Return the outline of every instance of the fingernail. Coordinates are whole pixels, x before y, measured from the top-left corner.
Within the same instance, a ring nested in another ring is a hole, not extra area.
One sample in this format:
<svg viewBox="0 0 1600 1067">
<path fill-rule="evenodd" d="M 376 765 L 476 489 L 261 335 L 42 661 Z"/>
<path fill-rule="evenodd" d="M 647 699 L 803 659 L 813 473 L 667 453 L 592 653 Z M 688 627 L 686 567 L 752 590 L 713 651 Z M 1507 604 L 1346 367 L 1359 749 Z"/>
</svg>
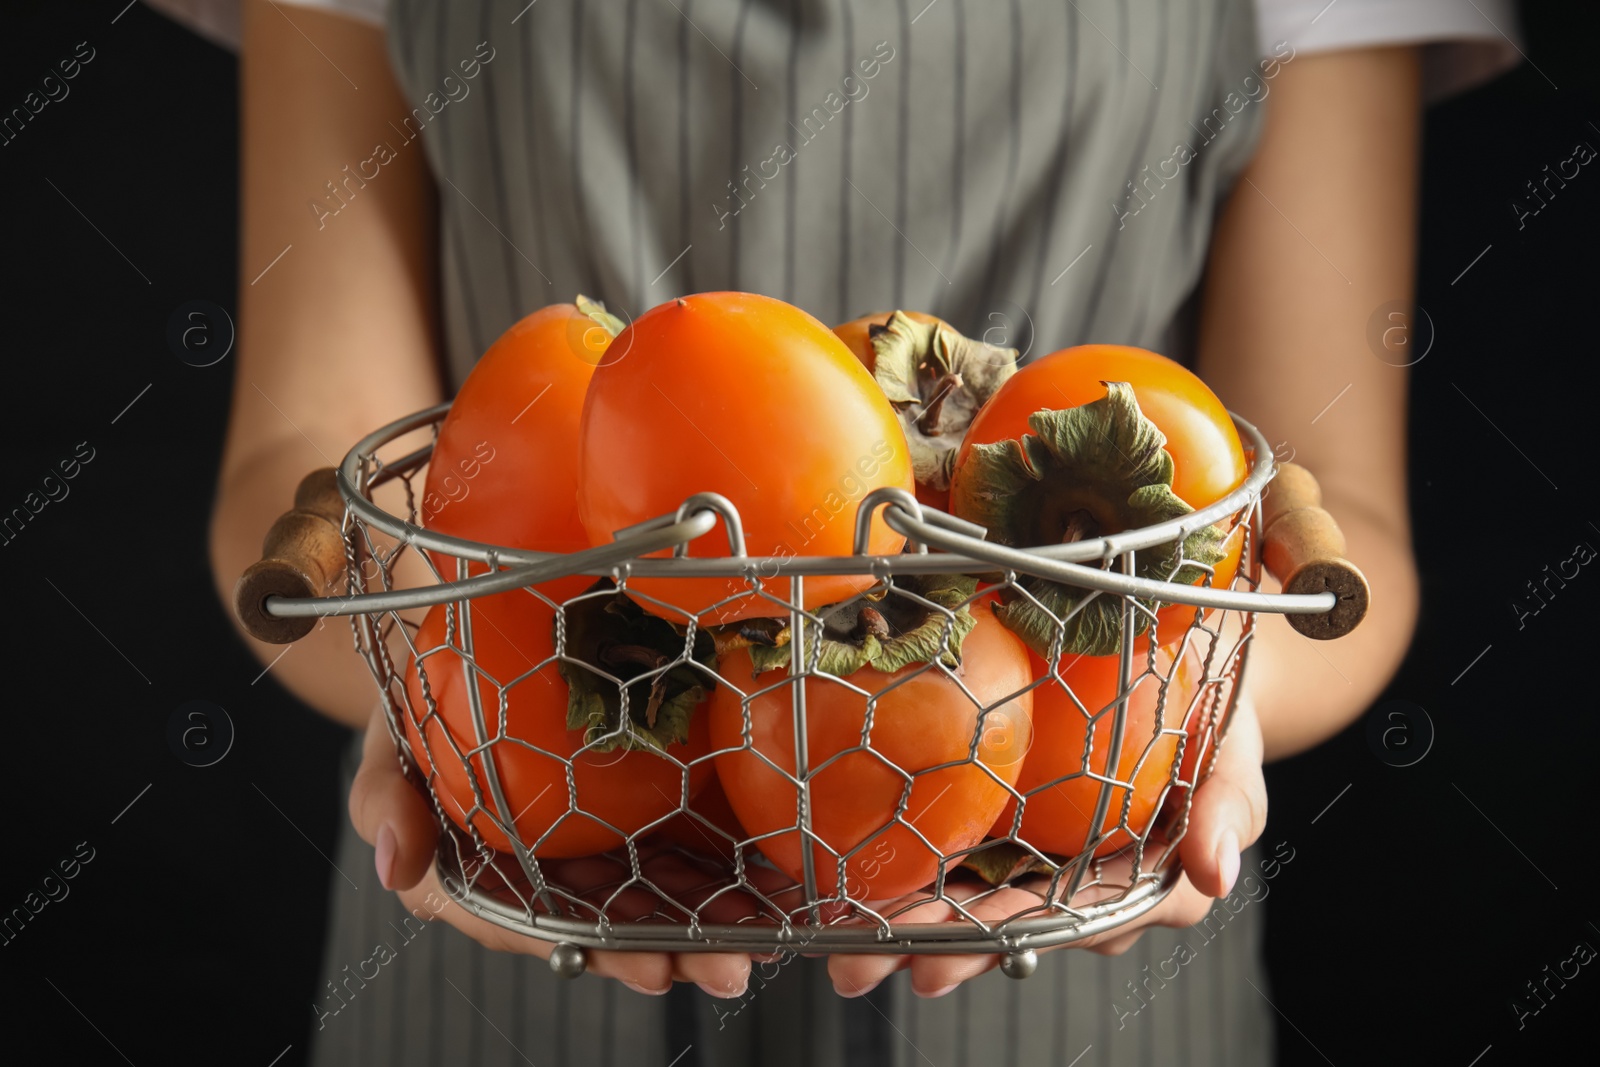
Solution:
<svg viewBox="0 0 1600 1067">
<path fill-rule="evenodd" d="M 655 989 L 649 988 L 637 983 L 627 980 L 621 980 L 624 985 L 634 991 L 641 994 L 651 996 L 660 996 L 666 994 L 670 987 L 666 988 Z"/>
<path fill-rule="evenodd" d="M 396 849 L 396 837 L 389 824 L 383 824 L 378 832 L 376 844 L 375 866 L 380 882 L 386 890 L 392 889 L 392 880 Z"/>
<path fill-rule="evenodd" d="M 733 999 L 743 996 L 747 988 L 747 980 L 739 985 L 737 989 L 720 989 L 710 984 L 703 982 L 697 982 L 698 987 L 709 995 L 723 999 Z"/>
<path fill-rule="evenodd" d="M 836 985 L 836 991 L 842 998 L 853 998 L 863 996 L 875 989 L 883 982 L 882 978 L 859 987 L 851 987 Z"/>
<path fill-rule="evenodd" d="M 1226 896 L 1232 891 L 1240 869 L 1240 852 L 1237 834 L 1232 829 L 1225 831 L 1219 846 L 1217 856 L 1218 869 L 1222 882 L 1222 896 Z"/>
<path fill-rule="evenodd" d="M 918 995 L 928 999 L 935 999 L 946 995 L 956 988 L 961 983 L 953 983 L 932 992 L 923 993 L 919 991 Z"/>
</svg>

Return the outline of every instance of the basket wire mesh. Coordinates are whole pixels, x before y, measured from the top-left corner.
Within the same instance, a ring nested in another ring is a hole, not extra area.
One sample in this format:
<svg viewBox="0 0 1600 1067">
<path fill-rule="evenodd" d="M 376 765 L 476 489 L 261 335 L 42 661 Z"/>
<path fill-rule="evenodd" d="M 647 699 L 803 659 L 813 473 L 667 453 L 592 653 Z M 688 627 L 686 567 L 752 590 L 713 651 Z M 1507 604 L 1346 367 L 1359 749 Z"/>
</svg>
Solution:
<svg viewBox="0 0 1600 1067">
<path fill-rule="evenodd" d="M 737 509 L 714 493 L 690 498 L 677 512 L 617 533 L 616 542 L 564 556 L 479 544 L 425 529 L 418 489 L 432 446 L 397 454 L 396 442 L 439 423 L 449 406 L 443 404 L 377 430 L 351 449 L 338 473 L 345 504 L 345 594 L 271 604 L 274 615 L 348 615 L 408 777 L 430 798 L 441 832 L 436 863 L 447 892 L 478 915 L 508 929 L 558 944 L 551 966 L 568 975 L 582 972 L 585 949 L 777 952 L 1001 952 L 1006 973 L 1023 978 L 1034 968 L 1034 950 L 1079 940 L 1124 924 L 1158 904 L 1181 874 L 1176 848 L 1186 832 L 1195 788 L 1210 773 L 1236 705 L 1257 610 L 1305 613 L 1327 610 L 1330 596 L 1261 593 L 1260 495 L 1273 474 L 1272 453 L 1255 427 L 1234 417 L 1254 457 L 1246 482 L 1218 503 L 1157 528 L 1038 549 L 1014 549 L 982 541 L 982 531 L 891 489 L 867 494 L 857 504 L 858 553 L 874 511 L 909 540 L 901 556 L 748 558 Z M 1089 589 L 1074 611 L 1101 597 L 1117 598 L 1123 620 L 1115 690 L 1109 700 L 1076 691 L 1060 666 L 997 698 L 974 694 L 946 658 L 958 614 L 999 593 L 1028 598 L 1020 578 L 1032 574 Z M 699 673 L 738 696 L 744 724 L 738 745 L 646 754 L 676 771 L 678 789 L 648 824 L 620 828 L 593 810 L 602 799 L 578 786 L 584 769 L 630 753 L 619 744 L 637 691 L 675 672 Z M 803 607 L 808 576 L 858 574 L 863 604 L 913 603 L 944 621 L 939 653 L 872 691 L 820 669 L 823 616 Z M 903 767 L 874 745 L 875 715 L 896 690 L 927 674 L 955 683 L 972 703 L 975 726 L 966 759 Z M 684 642 L 678 653 L 629 675 L 574 654 L 569 644 L 575 612 L 621 592 L 673 618 Z M 616 688 L 622 715 L 611 732 L 591 729 L 576 752 L 541 747 L 511 727 L 521 687 L 562 684 L 561 669 L 586 669 Z M 708 770 L 717 759 L 741 751 L 759 760 L 794 791 L 794 820 L 761 834 L 738 834 L 694 807 Z M 947 853 L 915 824 L 937 800 L 915 786 L 965 764 L 1006 790 L 1013 817 L 981 841 Z M 857 841 L 831 841 L 816 829 L 818 778 L 851 756 L 874 761 L 902 783 L 891 818 Z M 1047 686 L 1082 721 L 1083 757 L 1071 772 L 1020 792 L 1015 771 L 980 759 L 979 750 L 1033 742 L 1032 721 L 1017 708 Z M 752 679 L 715 672 L 695 652 L 707 630 L 759 603 L 788 628 L 788 669 Z M 1168 579 L 1187 566 L 1205 572 L 1198 586 L 1137 578 L 1138 554 L 1221 520 L 1242 529 L 1240 564 L 1226 588 L 1213 588 L 1211 567 L 1179 557 Z M 1030 798 L 1074 782 L 1097 782 L 1084 845 L 1073 855 L 1051 854 L 1020 832 Z M 520 597 L 553 620 L 552 649 L 511 673 L 478 653 L 494 626 L 489 597 Z M 826 753 L 809 753 L 808 695 L 819 685 L 843 686 L 863 704 L 859 743 Z M 532 827 L 520 816 L 539 802 L 506 772 L 518 754 L 557 762 L 567 810 Z M 792 724 L 792 770 L 755 748 L 751 707 L 786 690 Z M 674 604 L 638 593 L 631 584 L 639 575 L 722 577 L 728 594 L 711 606 Z M 902 848 L 927 850 L 916 860 L 932 874 L 919 890 L 874 900 L 865 879 L 901 859 Z M 589 820 L 615 843 L 594 857 L 548 858 L 544 846 L 570 820 Z M 916 577 L 935 573 L 972 575 L 978 586 L 961 604 L 936 603 L 916 592 Z M 441 711 L 437 687 L 451 672 L 462 678 L 471 732 Z M 1135 636 L 1156 626 L 1157 609 L 1189 613 L 1175 650 Z M 971 861 L 1004 848 L 1011 867 L 996 885 L 976 875 Z M 764 851 L 785 835 L 796 845 L 801 870 L 785 873 Z M 444 604 L 443 640 L 423 641 L 419 608 Z M 610 582 L 573 595 L 549 596 L 553 581 L 576 574 Z M 726 555 L 689 557 L 686 545 L 699 536 L 727 540 Z M 404 587 L 398 573 L 408 555 L 424 564 L 431 580 Z M 1152 816 L 1134 812 L 1153 775 L 1159 775 Z M 706 848 L 685 846 L 684 828 L 705 838 Z M 1130 714 L 1138 692 L 1148 707 L 1150 715 Z"/>
</svg>

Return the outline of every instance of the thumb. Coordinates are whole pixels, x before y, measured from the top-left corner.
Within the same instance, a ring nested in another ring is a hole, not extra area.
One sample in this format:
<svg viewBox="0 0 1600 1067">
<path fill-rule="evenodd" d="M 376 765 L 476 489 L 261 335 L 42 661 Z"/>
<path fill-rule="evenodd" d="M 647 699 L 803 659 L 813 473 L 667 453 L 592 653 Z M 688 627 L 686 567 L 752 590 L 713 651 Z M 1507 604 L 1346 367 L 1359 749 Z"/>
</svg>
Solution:
<svg viewBox="0 0 1600 1067">
<path fill-rule="evenodd" d="M 1211 775 L 1196 791 L 1187 833 L 1179 845 L 1181 861 L 1193 885 L 1208 897 L 1228 896 L 1238 875 L 1242 850 L 1255 842 L 1266 826 L 1267 796 L 1262 768 L 1263 746 L 1260 726 L 1251 701 L 1242 698 L 1236 707 L 1228 733 L 1217 754 L 1217 762 Z"/>
<path fill-rule="evenodd" d="M 414 888 L 432 866 L 438 831 L 431 808 L 403 773 L 400 761 L 382 706 L 375 709 L 365 733 L 362 763 L 353 782 L 349 799 L 349 814 L 359 837 L 376 847 L 375 862 L 379 879 L 387 890 Z"/>
</svg>

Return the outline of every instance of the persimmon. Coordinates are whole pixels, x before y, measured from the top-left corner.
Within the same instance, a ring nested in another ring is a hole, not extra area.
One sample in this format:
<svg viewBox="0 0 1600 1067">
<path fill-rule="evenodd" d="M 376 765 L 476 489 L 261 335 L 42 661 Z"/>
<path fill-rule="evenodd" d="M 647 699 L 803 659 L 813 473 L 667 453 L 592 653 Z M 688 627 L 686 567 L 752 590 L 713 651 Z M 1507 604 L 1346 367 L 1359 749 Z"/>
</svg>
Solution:
<svg viewBox="0 0 1600 1067">
<path fill-rule="evenodd" d="M 580 296 L 575 304 L 555 304 L 531 313 L 503 333 L 473 367 L 441 424 L 428 468 L 421 504 L 422 524 L 431 530 L 489 544 L 546 552 L 573 552 L 590 546 L 577 512 L 577 440 L 584 397 L 595 369 L 623 325 L 598 303 Z M 583 591 L 594 579 L 579 575 L 545 584 L 542 589 L 557 600 Z M 443 553 L 431 554 L 446 581 L 456 578 L 456 559 Z M 469 573 L 483 573 L 487 566 L 473 563 Z"/>
<path fill-rule="evenodd" d="M 1016 782 L 1031 740 L 1032 680 L 1025 646 L 1001 626 L 983 601 L 965 608 L 976 583 L 967 577 L 896 580 L 949 613 L 928 609 L 909 597 L 861 598 L 825 611 L 816 671 L 801 681 L 782 682 L 790 653 L 782 640 L 725 649 L 719 668 L 723 680 L 708 703 L 718 777 L 740 823 L 770 861 L 798 882 L 803 874 L 803 847 L 797 822 L 800 806 L 793 707 L 793 685 L 804 685 L 807 771 L 814 870 L 820 893 L 870 901 L 900 897 L 936 880 L 943 858 L 978 844 L 1009 797 L 1004 785 Z"/>
<path fill-rule="evenodd" d="M 1187 643 L 1181 662 L 1172 648 L 1157 647 L 1152 658 L 1148 642 L 1141 642 L 1141 653 L 1135 656 L 1120 751 L 1113 767 L 1109 752 L 1121 689 L 1120 656 L 1064 656 L 1053 675 L 1046 664 L 1033 657 L 1035 676 L 1050 678 L 1034 690 L 1033 742 L 1014 787 L 1024 796 L 1023 815 L 1015 837 L 1040 851 L 1062 857 L 1074 857 L 1095 840 L 1095 855 L 1104 856 L 1130 845 L 1149 828 L 1173 774 L 1179 739 L 1185 733 L 1186 721 L 1200 718 L 1190 710 L 1203 682 L 1202 660 L 1193 642 Z M 1011 835 L 1018 804 L 1010 797 L 990 833 L 998 838 Z M 1106 813 L 1097 827 L 1092 818 L 1103 788 L 1109 791 Z M 1198 748 L 1190 745 L 1188 764 Z"/>
<path fill-rule="evenodd" d="M 1241 485 L 1248 472 L 1241 442 L 1227 410 L 1199 378 L 1178 363 L 1140 348 L 1090 344 L 1053 353 L 1020 370 L 979 410 L 956 457 L 951 479 L 951 510 L 958 516 L 985 526 L 996 543 L 1031 547 L 1093 538 L 1177 518 L 1214 502 Z M 1065 631 L 1064 653 L 1107 655 L 1120 648 L 1123 604 L 1117 596 L 1088 597 L 1087 591 L 1032 577 L 1020 583 L 1049 613 L 1025 596 L 1011 596 L 1001 616 L 1040 656 L 1049 657 L 1051 642 Z M 1225 588 L 1237 573 L 1244 529 L 1231 517 L 1176 541 L 1136 554 L 1140 577 L 1197 585 L 1212 567 L 1212 585 Z M 1169 605 L 1159 609 L 1157 643 L 1178 641 L 1197 616 L 1194 606 Z M 1136 612 L 1136 633 L 1144 633 L 1150 617 Z"/>
<path fill-rule="evenodd" d="M 894 410 L 861 364 L 827 327 L 801 309 L 767 296 L 716 291 L 677 299 L 642 314 L 612 343 L 621 356 L 597 368 L 584 403 L 577 458 L 579 516 L 592 544 L 608 543 L 617 531 L 677 510 L 691 495 L 721 493 L 739 510 L 747 554 L 759 557 L 838 556 L 852 553 L 858 503 L 879 486 L 913 489 L 910 456 Z M 627 584 L 647 610 L 679 619 L 711 610 L 706 622 L 788 614 L 789 581 L 767 572 L 756 579 L 770 598 L 752 595 L 745 579 L 635 576 Z M 873 583 L 864 575 L 812 577 L 804 583 L 806 608 L 836 602 Z M 895 554 L 905 543 L 878 515 L 871 522 L 867 548 L 872 555 Z M 727 555 L 728 543 L 718 531 L 688 544 L 690 557 Z"/>
<path fill-rule="evenodd" d="M 407 666 L 406 686 L 410 707 L 401 711 L 412 754 L 438 796 L 443 813 L 463 829 L 473 828 L 498 852 L 512 849 L 508 827 L 538 857 L 567 858 L 599 853 L 666 818 L 703 787 L 711 774 L 708 719 L 700 708 L 716 678 L 689 662 L 712 663 L 715 648 L 703 633 L 688 656 L 685 638 L 617 593 L 597 589 L 565 607 L 565 659 L 555 659 L 555 610 L 523 589 L 474 599 L 465 618 L 455 603 L 433 606 L 413 640 L 418 653 Z M 468 676 L 476 679 L 482 717 L 480 729 L 473 712 Z M 493 766 L 508 810 L 500 809 L 487 780 Z M 465 623 L 472 637 L 471 668 L 465 653 Z M 625 714 L 620 698 L 625 687 L 629 698 Z"/>
</svg>

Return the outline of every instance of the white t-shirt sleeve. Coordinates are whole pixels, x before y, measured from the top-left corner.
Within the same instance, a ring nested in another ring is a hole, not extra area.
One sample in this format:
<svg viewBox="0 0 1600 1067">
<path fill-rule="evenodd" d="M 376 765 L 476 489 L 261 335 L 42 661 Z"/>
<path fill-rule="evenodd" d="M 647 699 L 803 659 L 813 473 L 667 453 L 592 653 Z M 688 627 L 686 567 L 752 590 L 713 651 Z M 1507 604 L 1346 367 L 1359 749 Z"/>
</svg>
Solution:
<svg viewBox="0 0 1600 1067">
<path fill-rule="evenodd" d="M 1287 41 L 1300 54 L 1385 45 L 1422 44 L 1425 96 L 1430 102 L 1474 86 L 1513 66 L 1520 57 L 1520 29 L 1510 0 L 1256 0 L 1261 54 L 1271 54 L 1278 42 Z M 239 41 L 239 0 L 144 0 L 148 4 L 225 48 L 236 49 Z M 382 26 L 390 0 L 278 0 L 287 5 L 329 11 Z"/>
<path fill-rule="evenodd" d="M 1520 58 L 1520 29 L 1511 0 L 1265 0 L 1256 0 L 1259 38 L 1263 55 L 1270 54 L 1278 43 L 1286 41 L 1301 55 L 1355 48 L 1414 44 L 1422 46 L 1424 94 L 1429 103 L 1470 88 L 1514 66 Z"/>
<path fill-rule="evenodd" d="M 163 13 L 217 44 L 236 51 L 240 38 L 239 0 L 144 0 L 148 6 Z M 274 0 L 285 6 L 317 9 L 347 16 L 382 27 L 390 0 Z"/>
</svg>

